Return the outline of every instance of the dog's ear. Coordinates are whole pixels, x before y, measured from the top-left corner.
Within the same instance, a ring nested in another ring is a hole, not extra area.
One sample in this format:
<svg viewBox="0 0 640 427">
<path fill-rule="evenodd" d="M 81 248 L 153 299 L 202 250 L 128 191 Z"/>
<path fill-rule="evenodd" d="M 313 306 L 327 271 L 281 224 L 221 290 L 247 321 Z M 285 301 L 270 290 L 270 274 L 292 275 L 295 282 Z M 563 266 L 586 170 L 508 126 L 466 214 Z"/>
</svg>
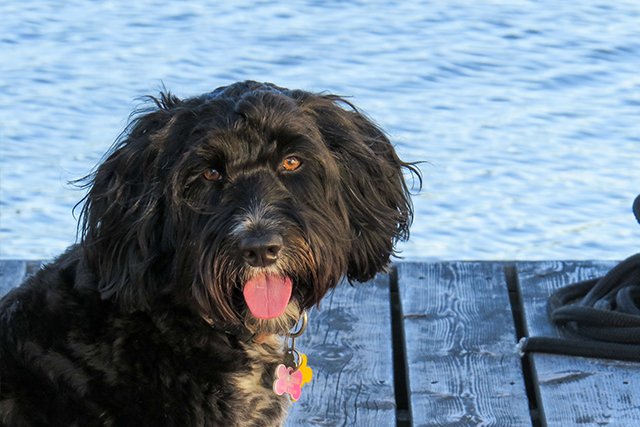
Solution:
<svg viewBox="0 0 640 427">
<path fill-rule="evenodd" d="M 158 108 L 140 116 L 129 125 L 100 166 L 87 178 L 89 190 L 84 200 L 81 245 L 83 249 L 85 262 L 96 277 L 99 290 L 103 298 L 115 297 L 127 310 L 147 309 L 151 298 L 157 291 L 157 277 L 150 277 L 151 271 L 162 271 L 162 266 L 157 265 L 162 251 L 161 238 L 165 199 L 163 193 L 166 189 L 160 176 L 163 168 L 160 153 L 163 142 L 172 133 L 171 124 L 175 122 L 176 106 L 180 101 L 169 94 L 163 94 L 161 100 L 153 99 Z"/>
<path fill-rule="evenodd" d="M 347 279 L 361 282 L 368 281 L 389 264 L 390 256 L 394 254 L 394 245 L 399 240 L 406 240 L 409 236 L 409 228 L 413 215 L 410 193 L 404 177 L 403 172 L 414 173 L 421 184 L 421 175 L 413 164 L 403 162 L 397 155 L 393 146 L 385 134 L 369 119 L 343 98 L 333 95 L 305 96 L 298 92 L 292 95 L 302 97 L 300 107 L 314 119 L 327 146 L 337 160 L 342 188 L 343 200 L 350 223 L 352 243 L 348 264 Z"/>
</svg>

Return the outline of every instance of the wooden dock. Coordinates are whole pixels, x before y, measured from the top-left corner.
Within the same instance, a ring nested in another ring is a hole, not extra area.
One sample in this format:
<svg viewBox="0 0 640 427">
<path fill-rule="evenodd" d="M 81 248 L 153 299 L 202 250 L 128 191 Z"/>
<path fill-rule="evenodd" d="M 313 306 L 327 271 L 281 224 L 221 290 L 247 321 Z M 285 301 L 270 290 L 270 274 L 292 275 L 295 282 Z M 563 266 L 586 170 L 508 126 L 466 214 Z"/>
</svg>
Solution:
<svg viewBox="0 0 640 427">
<path fill-rule="evenodd" d="M 395 264 L 389 275 L 379 275 L 371 282 L 353 287 L 341 286 L 325 298 L 318 309 L 311 312 L 307 331 L 297 342 L 314 371 L 314 380 L 304 387 L 302 397 L 294 404 L 287 426 L 532 426 L 640 426 L 640 363 L 540 354 L 519 358 L 516 343 L 522 336 L 558 336 L 558 331 L 547 321 L 545 303 L 551 291 L 568 284 L 604 275 L 616 262 L 402 262 Z M 39 266 L 38 262 L 0 261 L 0 296 L 17 285 Z"/>
</svg>

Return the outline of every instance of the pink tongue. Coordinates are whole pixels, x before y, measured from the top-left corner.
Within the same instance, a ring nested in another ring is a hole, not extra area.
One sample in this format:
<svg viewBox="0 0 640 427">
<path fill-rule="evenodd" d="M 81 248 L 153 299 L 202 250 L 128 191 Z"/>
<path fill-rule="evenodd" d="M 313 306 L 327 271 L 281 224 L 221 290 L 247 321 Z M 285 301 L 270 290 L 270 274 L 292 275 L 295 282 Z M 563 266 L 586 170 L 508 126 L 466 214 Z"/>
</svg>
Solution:
<svg viewBox="0 0 640 427">
<path fill-rule="evenodd" d="M 245 284 L 243 294 L 248 307 L 254 316 L 261 319 L 271 319 L 281 316 L 285 311 L 291 296 L 292 288 L 292 283 L 290 278 L 271 275 L 267 276 L 263 275 L 259 275 L 250 280 Z"/>
</svg>

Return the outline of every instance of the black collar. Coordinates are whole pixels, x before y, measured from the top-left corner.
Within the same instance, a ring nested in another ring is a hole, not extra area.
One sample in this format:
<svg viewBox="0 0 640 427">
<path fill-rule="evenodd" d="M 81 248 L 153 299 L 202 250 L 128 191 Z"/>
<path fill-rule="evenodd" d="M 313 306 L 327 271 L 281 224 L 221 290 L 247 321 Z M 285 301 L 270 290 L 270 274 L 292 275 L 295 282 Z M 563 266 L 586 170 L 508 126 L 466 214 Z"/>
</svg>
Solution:
<svg viewBox="0 0 640 427">
<path fill-rule="evenodd" d="M 229 335 L 234 336 L 241 342 L 247 343 L 252 342 L 257 335 L 256 333 L 252 333 L 249 329 L 241 325 L 236 325 L 230 324 L 223 328 L 222 328 L 225 333 Z"/>
<path fill-rule="evenodd" d="M 216 324 L 213 320 L 203 316 L 203 318 L 208 325 L 213 329 L 217 331 L 221 331 L 225 333 L 230 336 L 234 337 L 240 342 L 248 343 L 253 341 L 258 334 L 252 332 L 247 328 L 243 325 L 237 325 L 228 323 L 223 325 L 219 324 Z"/>
</svg>

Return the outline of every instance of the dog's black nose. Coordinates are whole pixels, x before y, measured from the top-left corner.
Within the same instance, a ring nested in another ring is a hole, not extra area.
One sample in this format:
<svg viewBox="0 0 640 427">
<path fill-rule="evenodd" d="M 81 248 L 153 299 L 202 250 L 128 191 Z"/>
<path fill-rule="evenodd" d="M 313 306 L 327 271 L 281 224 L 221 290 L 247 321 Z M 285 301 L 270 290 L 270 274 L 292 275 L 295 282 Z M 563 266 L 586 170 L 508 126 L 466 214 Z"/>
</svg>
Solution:
<svg viewBox="0 0 640 427">
<path fill-rule="evenodd" d="M 279 257 L 279 253 L 283 245 L 283 239 L 281 235 L 276 233 L 260 233 L 255 235 L 247 236 L 241 239 L 239 249 L 244 261 L 248 264 L 254 267 L 266 267 L 275 263 Z"/>
</svg>

